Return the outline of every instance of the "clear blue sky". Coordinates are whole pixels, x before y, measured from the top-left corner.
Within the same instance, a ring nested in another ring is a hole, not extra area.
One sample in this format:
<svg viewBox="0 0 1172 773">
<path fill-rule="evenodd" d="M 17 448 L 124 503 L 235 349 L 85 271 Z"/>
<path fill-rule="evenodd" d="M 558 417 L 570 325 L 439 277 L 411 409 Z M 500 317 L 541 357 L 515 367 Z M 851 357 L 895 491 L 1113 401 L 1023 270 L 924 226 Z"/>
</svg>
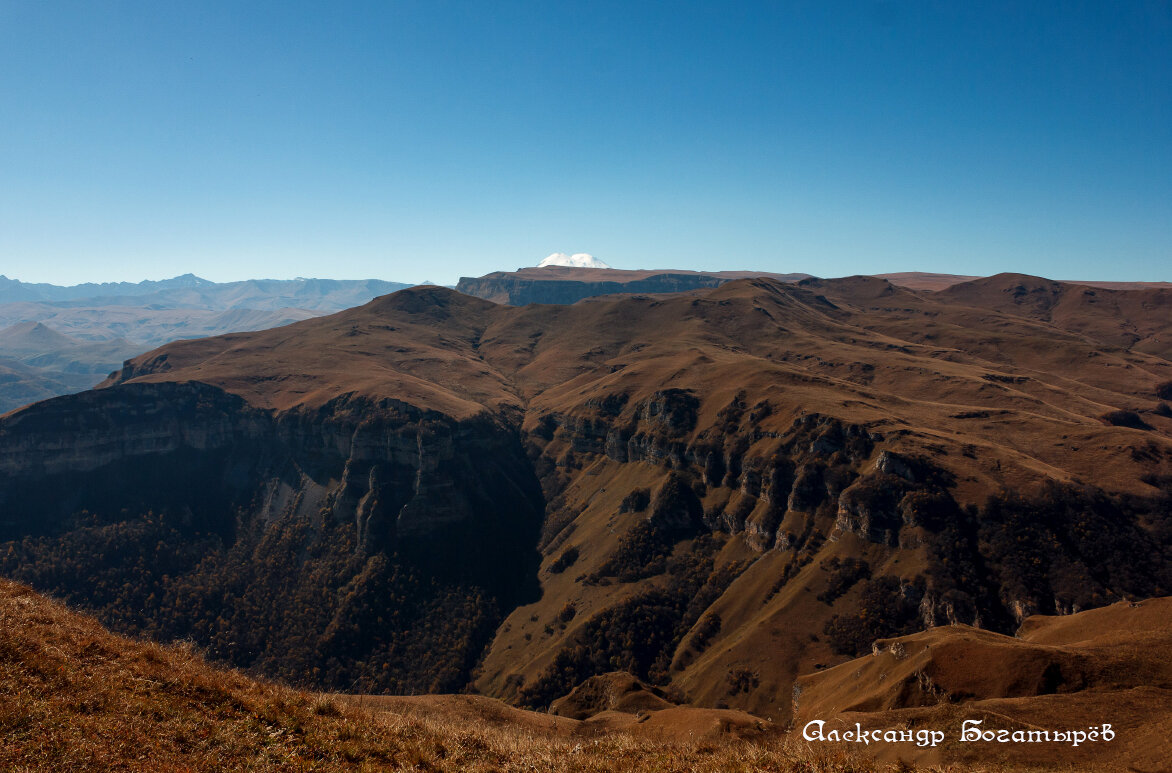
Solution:
<svg viewBox="0 0 1172 773">
<path fill-rule="evenodd" d="M 304 276 L 441 282 L 534 263 L 552 251 L 591 253 L 617 267 L 744 268 L 836 275 L 912 270 L 981 274 L 1012 270 L 1063 278 L 1172 280 L 1172 2 L 833 2 L 723 3 L 391 2 L 72 2 L 0 0 L 0 273 L 27 281 L 73 282 L 161 278 L 191 271 L 214 280 Z"/>
</svg>

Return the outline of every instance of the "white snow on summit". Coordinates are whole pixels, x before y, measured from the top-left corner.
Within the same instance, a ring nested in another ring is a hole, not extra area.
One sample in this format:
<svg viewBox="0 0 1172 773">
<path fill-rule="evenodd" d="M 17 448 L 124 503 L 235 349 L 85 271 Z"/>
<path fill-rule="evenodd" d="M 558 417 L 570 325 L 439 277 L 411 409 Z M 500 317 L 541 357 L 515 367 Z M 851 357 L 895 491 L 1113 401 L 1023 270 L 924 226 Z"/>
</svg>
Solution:
<svg viewBox="0 0 1172 773">
<path fill-rule="evenodd" d="M 553 253 L 539 262 L 538 267 L 560 266 L 566 267 L 609 269 L 611 266 L 587 253 L 578 253 L 571 255 L 563 253 Z"/>
</svg>

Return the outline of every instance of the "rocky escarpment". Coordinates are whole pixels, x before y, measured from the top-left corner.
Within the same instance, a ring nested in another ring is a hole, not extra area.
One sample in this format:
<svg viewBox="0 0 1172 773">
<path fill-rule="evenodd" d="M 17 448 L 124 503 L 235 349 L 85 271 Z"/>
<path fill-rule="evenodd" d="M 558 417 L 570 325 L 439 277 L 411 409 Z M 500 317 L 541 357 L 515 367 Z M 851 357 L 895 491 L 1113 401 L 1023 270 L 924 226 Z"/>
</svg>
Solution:
<svg viewBox="0 0 1172 773">
<path fill-rule="evenodd" d="M 240 398 L 206 383 L 130 383 L 39 404 L 0 421 L 0 540 L 9 540 L 3 570 L 107 614 L 109 622 L 127 629 L 191 638 L 236 663 L 341 687 L 340 679 L 360 679 L 375 688 L 428 689 L 461 685 L 499 614 L 535 592 L 536 536 L 542 509 L 541 494 L 515 431 L 487 414 L 459 420 L 393 400 L 342 396 L 317 407 L 278 412 L 256 409 Z M 439 649 L 438 663 L 422 681 L 413 665 L 373 653 L 414 648 Z M 244 609 L 262 602 L 282 624 L 260 640 Z M 320 622 L 313 631 L 292 623 L 312 596 Z M 431 641 L 429 627 L 446 628 L 444 642 Z M 121 583 L 142 584 L 135 592 Z"/>
<path fill-rule="evenodd" d="M 492 685 L 526 705 L 541 706 L 619 665 L 646 681 L 681 691 L 694 701 L 745 706 L 758 711 L 786 709 L 766 699 L 751 703 L 766 670 L 759 653 L 764 618 L 780 632 L 799 623 L 810 637 L 792 656 L 810 658 L 818 636 L 825 636 L 822 660 L 867 652 L 872 640 L 946 624 L 968 624 L 1009 633 L 1028 613 L 1069 612 L 1121 597 L 1143 597 L 1170 587 L 1172 572 L 1156 521 L 1167 523 L 1167 500 L 1127 501 L 1088 488 L 1053 486 L 1034 499 L 996 493 L 983 506 L 958 505 L 950 456 L 964 457 L 964 448 L 916 449 L 899 426 L 882 420 L 855 422 L 817 412 L 801 412 L 782 425 L 770 399 L 752 399 L 743 391 L 718 408 L 688 389 L 658 389 L 650 393 L 610 392 L 590 398 L 573 411 L 546 413 L 533 421 L 530 455 L 538 459 L 548 497 L 546 554 L 554 596 L 547 606 L 563 609 L 545 629 L 553 656 L 529 681 Z M 610 512 L 596 504 L 602 487 L 633 479 L 643 485 L 610 494 Z M 618 538 L 605 548 L 588 523 L 605 519 Z M 551 579 L 572 564 L 587 591 Z M 594 589 L 616 586 L 618 602 L 600 601 Z M 599 482 L 583 486 L 583 470 Z M 526 637 L 533 630 L 514 617 Z M 631 650 L 615 642 L 636 642 Z"/>
<path fill-rule="evenodd" d="M 864 464 L 883 435 L 880 431 L 819 414 L 805 414 L 795 418 L 787 432 L 761 431 L 755 422 L 772 410 L 767 401 L 748 408 L 740 396 L 718 414 L 718 423 L 697 432 L 698 399 L 686 389 L 659 390 L 630 406 L 626 395 L 613 395 L 586 405 L 595 415 L 547 415 L 538 421 L 538 434 L 556 450 L 564 445 L 574 454 L 600 455 L 620 464 L 648 464 L 686 472 L 709 503 L 703 518 L 709 528 L 743 536 L 756 551 L 763 551 L 778 546 L 793 548 L 808 530 L 792 518 L 783 526 L 784 515 L 807 516 L 836 509 L 841 515 L 837 528 L 881 542 L 890 538 L 872 532 L 870 521 L 890 517 L 894 506 L 884 506 L 880 514 L 873 496 L 863 493 L 879 487 L 898 503 L 900 496 L 879 481 L 866 485 L 867 475 L 894 469 L 913 478 L 912 467 L 930 467 L 884 450 L 870 466 Z M 899 478 L 908 490 L 915 488 L 915 480 Z M 934 474 L 923 473 L 919 483 L 926 485 Z"/>
<path fill-rule="evenodd" d="M 183 512 L 185 520 L 207 530 L 222 531 L 229 526 L 233 506 L 246 498 L 249 481 L 262 468 L 273 465 L 272 419 L 220 390 L 200 384 L 150 384 L 98 391 L 44 401 L 7 417 L 0 424 L 0 471 L 6 484 L 0 490 L 0 539 L 16 539 L 28 534 L 50 534 L 62 527 L 73 515 L 82 510 L 112 511 L 175 507 Z"/>
<path fill-rule="evenodd" d="M 196 491 L 218 492 L 221 504 L 244 508 L 259 491 L 265 492 L 253 514 L 266 520 L 278 519 L 294 504 L 303 511 L 329 507 L 335 516 L 354 520 L 360 542 L 371 550 L 387 548 L 400 538 L 429 537 L 468 529 L 484 522 L 481 507 L 497 498 L 540 506 L 514 431 L 488 416 L 459 421 L 390 399 L 373 401 L 343 396 L 315 409 L 274 413 L 253 408 L 240 398 L 203 383 L 129 383 L 38 404 L 0 423 L 0 472 L 12 483 L 0 491 L 9 536 L 33 527 L 46 528 L 80 507 L 97 508 L 112 497 L 125 507 L 127 492 L 149 507 L 179 503 L 187 510 L 206 509 Z M 71 484 L 45 488 L 45 479 L 67 478 Z"/>
</svg>

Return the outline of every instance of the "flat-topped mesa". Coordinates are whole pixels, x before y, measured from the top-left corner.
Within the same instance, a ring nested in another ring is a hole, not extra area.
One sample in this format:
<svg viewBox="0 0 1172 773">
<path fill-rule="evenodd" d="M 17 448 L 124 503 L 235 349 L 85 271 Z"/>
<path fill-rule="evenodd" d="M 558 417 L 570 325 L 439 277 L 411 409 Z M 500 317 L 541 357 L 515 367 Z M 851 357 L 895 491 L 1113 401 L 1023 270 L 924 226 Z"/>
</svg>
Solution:
<svg viewBox="0 0 1172 773">
<path fill-rule="evenodd" d="M 494 272 L 479 278 L 461 277 L 456 287 L 459 291 L 499 303 L 519 306 L 532 303 L 571 304 L 586 298 L 613 294 L 642 293 L 648 294 L 684 292 L 714 288 L 727 282 L 749 277 L 766 276 L 783 281 L 796 281 L 810 276 L 805 274 L 777 274 L 747 271 L 697 272 L 677 270 L 628 270 L 551 265 L 538 268 L 524 268 L 514 272 Z"/>
</svg>

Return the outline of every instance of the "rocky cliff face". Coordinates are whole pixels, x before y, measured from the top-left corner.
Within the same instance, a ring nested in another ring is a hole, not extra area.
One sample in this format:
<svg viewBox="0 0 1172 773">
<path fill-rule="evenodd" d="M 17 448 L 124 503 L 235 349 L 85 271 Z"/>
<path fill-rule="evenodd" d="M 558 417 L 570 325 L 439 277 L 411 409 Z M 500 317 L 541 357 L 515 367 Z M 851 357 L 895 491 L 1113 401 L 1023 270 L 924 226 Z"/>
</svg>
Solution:
<svg viewBox="0 0 1172 773">
<path fill-rule="evenodd" d="M 9 418 L 0 429 L 0 540 L 12 540 L 6 570 L 88 605 L 102 606 L 111 589 L 100 586 L 103 573 L 126 577 L 136 561 L 157 564 L 137 579 L 151 599 L 132 609 L 118 588 L 104 611 L 128 630 L 192 637 L 241 666 L 264 664 L 292 679 L 346 686 L 339 680 L 356 678 L 373 689 L 456 689 L 465 679 L 499 612 L 536 593 L 534 544 L 542 513 L 541 494 L 515 430 L 488 416 L 458 420 L 395 401 L 343 396 L 317 407 L 281 412 L 260 410 L 212 385 L 186 382 L 125 384 L 39 404 Z M 285 622 L 259 642 L 245 609 L 262 601 L 279 619 L 305 615 L 306 593 L 315 596 L 322 622 L 314 630 Z M 390 637 L 399 649 L 417 646 L 449 651 L 439 671 L 379 658 Z M 429 641 L 429 632 L 410 629 L 438 614 L 451 615 L 445 641 Z M 374 599 L 354 608 L 355 595 L 394 593 L 396 586 L 419 596 L 410 603 Z M 189 554 L 182 560 L 158 554 L 159 539 Z M 405 631 L 395 629 L 393 616 L 423 616 Z M 169 605 L 200 605 L 185 617 Z M 478 605 L 480 609 L 443 609 L 452 603 Z M 251 647 L 237 647 L 237 639 L 253 639 Z"/>
<path fill-rule="evenodd" d="M 291 501 L 304 510 L 328 506 L 336 516 L 354 519 L 360 543 L 372 550 L 386 548 L 401 539 L 465 530 L 484 520 L 478 508 L 496 496 L 539 509 L 532 478 L 514 430 L 486 417 L 462 421 L 427 414 L 395 400 L 371 401 L 343 396 L 316 409 L 275 413 L 252 408 L 242 399 L 207 384 L 166 382 L 123 385 L 41 403 L 13 416 L 0 427 L 0 473 L 6 477 L 3 506 L 10 535 L 52 525 L 80 506 L 97 507 L 129 487 L 147 507 L 188 501 L 189 491 L 199 488 L 222 493 L 220 500 L 232 507 L 248 507 L 259 486 L 267 492 L 254 514 L 268 521 L 281 516 Z M 130 488 L 123 477 L 134 469 L 149 470 Z M 46 490 L 42 481 L 67 477 L 72 484 Z"/>
</svg>

